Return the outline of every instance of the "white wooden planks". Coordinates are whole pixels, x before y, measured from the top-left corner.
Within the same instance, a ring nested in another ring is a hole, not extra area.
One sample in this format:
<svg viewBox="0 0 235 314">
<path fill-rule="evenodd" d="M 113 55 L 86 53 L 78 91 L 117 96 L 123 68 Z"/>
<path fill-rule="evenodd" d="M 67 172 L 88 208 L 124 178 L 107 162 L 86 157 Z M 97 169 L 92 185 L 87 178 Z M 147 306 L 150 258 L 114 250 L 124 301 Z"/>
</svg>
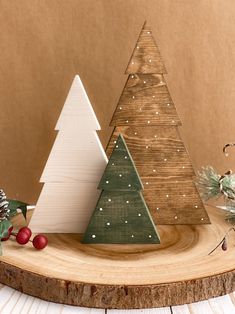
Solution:
<svg viewBox="0 0 235 314">
<path fill-rule="evenodd" d="M 232 301 L 233 295 L 229 296 L 229 295 L 187 305 L 177 306 L 173 306 L 171 310 L 169 307 L 137 310 L 113 310 L 93 309 L 71 306 L 44 301 L 24 294 L 5 286 L 0 287 L 0 313 L 7 314 L 13 313 L 14 314 L 39 314 L 37 313 L 46 314 L 120 314 L 171 314 L 169 313 L 178 314 L 211 314 L 209 313 L 218 314 L 235 314 L 235 307 Z"/>
<path fill-rule="evenodd" d="M 171 314 L 171 311 L 169 307 L 164 307 L 162 308 L 145 309 L 141 309 L 125 310 L 108 310 L 108 314 Z"/>
</svg>

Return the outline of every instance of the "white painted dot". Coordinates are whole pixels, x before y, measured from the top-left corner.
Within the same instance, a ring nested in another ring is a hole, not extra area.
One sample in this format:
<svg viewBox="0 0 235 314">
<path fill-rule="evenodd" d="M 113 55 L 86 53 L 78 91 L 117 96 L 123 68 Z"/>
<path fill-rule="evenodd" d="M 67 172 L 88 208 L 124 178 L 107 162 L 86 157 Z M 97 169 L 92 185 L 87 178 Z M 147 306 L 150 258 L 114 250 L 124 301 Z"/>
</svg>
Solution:
<svg viewBox="0 0 235 314">
<path fill-rule="evenodd" d="M 137 50 L 138 49 L 141 47 L 137 46 Z"/>
<path fill-rule="evenodd" d="M 157 138 L 157 135 L 154 135 L 155 138 Z"/>
<path fill-rule="evenodd" d="M 173 218 L 178 219 L 178 217 L 176 216 Z"/>
<path fill-rule="evenodd" d="M 111 202 L 111 199 L 108 199 L 109 202 Z"/>
<path fill-rule="evenodd" d="M 160 113 L 157 111 L 156 114 L 157 115 Z"/>
<path fill-rule="evenodd" d="M 138 215 L 140 218 L 141 214 L 141 213 L 139 213 Z"/>
<path fill-rule="evenodd" d="M 159 210 L 159 207 L 155 208 L 158 210 Z"/>
<path fill-rule="evenodd" d="M 117 141 L 115 139 L 114 143 L 116 144 Z"/>
<path fill-rule="evenodd" d="M 150 148 L 148 147 L 150 146 L 146 146 L 146 149 Z"/>
<path fill-rule="evenodd" d="M 177 152 L 180 152 L 180 149 L 177 149 Z"/>
<path fill-rule="evenodd" d="M 154 98 L 155 98 L 155 95 L 151 96 Z"/>
<path fill-rule="evenodd" d="M 184 169 L 185 167 L 186 166 L 181 167 Z"/>
<path fill-rule="evenodd" d="M 149 239 L 150 238 L 153 236 L 149 235 Z"/>
<path fill-rule="evenodd" d="M 149 60 L 150 64 L 152 61 L 150 58 Z"/>
<path fill-rule="evenodd" d="M 150 31 L 148 31 L 147 34 L 150 34 Z"/>
<path fill-rule="evenodd" d="M 166 197 L 169 198 L 169 196 L 170 195 L 166 194 Z"/>
<path fill-rule="evenodd" d="M 126 219 L 125 223 L 127 224 L 128 222 Z"/>
<path fill-rule="evenodd" d="M 132 238 L 134 238 L 134 235 L 131 235 Z"/>
<path fill-rule="evenodd" d="M 196 206 L 195 204 L 195 208 L 198 208 L 197 204 Z"/>
<path fill-rule="evenodd" d="M 122 107 L 119 107 L 120 110 L 122 110 Z"/>
<path fill-rule="evenodd" d="M 150 182 L 146 182 L 146 185 L 150 184 L 148 183 Z"/>
<path fill-rule="evenodd" d="M 126 120 L 126 124 L 127 123 L 130 121 Z"/>
<path fill-rule="evenodd" d="M 99 208 L 100 211 L 103 211 L 103 208 Z"/>
<path fill-rule="evenodd" d="M 96 238 L 96 234 L 95 236 L 93 233 L 92 238 Z"/>
<path fill-rule="evenodd" d="M 128 200 L 125 202 L 129 204 L 129 201 Z"/>
<path fill-rule="evenodd" d="M 128 187 L 131 187 L 131 184 L 128 184 Z"/>
<path fill-rule="evenodd" d="M 173 121 L 172 119 L 172 123 L 175 123 L 174 119 Z"/>
<path fill-rule="evenodd" d="M 135 99 L 135 96 L 132 96 L 133 99 Z"/>
<path fill-rule="evenodd" d="M 201 218 L 201 221 L 205 220 L 203 219 L 205 218 Z"/>
<path fill-rule="evenodd" d="M 146 81 L 143 81 L 144 84 L 146 84 Z"/>
<path fill-rule="evenodd" d="M 133 80 L 134 76 L 134 75 L 132 75 L 131 77 Z"/>
<path fill-rule="evenodd" d="M 170 106 L 169 102 L 167 105 L 168 106 Z"/>
<path fill-rule="evenodd" d="M 137 132 L 134 132 L 135 135 L 137 135 Z"/>
<path fill-rule="evenodd" d="M 108 182 L 110 181 L 106 181 L 106 184 L 110 183 Z"/>
<path fill-rule="evenodd" d="M 116 149 L 117 148 L 120 146 L 116 145 Z"/>
<path fill-rule="evenodd" d="M 107 225 L 110 226 L 110 222 L 107 222 Z"/>
<path fill-rule="evenodd" d="M 122 177 L 122 174 L 119 174 L 119 177 Z"/>
<path fill-rule="evenodd" d="M 131 63 L 132 64 L 134 64 L 133 60 Z"/>
<path fill-rule="evenodd" d="M 166 162 L 167 160 L 165 157 L 164 161 Z"/>
<path fill-rule="evenodd" d="M 156 172 L 156 169 L 153 169 L 153 172 Z"/>
<path fill-rule="evenodd" d="M 126 156 L 123 158 L 127 159 L 129 157 Z"/>
<path fill-rule="evenodd" d="M 185 193 L 184 195 L 183 193 L 183 197 L 186 197 Z"/>
<path fill-rule="evenodd" d="M 142 111 L 142 108 L 139 108 L 139 111 Z"/>
<path fill-rule="evenodd" d="M 150 121 L 147 121 L 148 124 L 150 124 Z"/>
<path fill-rule="evenodd" d="M 116 163 L 112 163 L 112 166 L 116 165 L 114 164 Z"/>
</svg>

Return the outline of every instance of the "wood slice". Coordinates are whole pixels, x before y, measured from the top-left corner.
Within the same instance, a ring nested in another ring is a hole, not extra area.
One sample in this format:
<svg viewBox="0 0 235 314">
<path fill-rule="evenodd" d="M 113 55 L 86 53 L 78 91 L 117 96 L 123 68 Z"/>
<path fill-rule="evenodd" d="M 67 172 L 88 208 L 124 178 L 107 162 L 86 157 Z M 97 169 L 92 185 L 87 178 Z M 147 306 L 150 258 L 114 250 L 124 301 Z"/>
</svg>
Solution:
<svg viewBox="0 0 235 314">
<path fill-rule="evenodd" d="M 219 249 L 209 256 L 207 255 L 223 237 L 229 226 L 224 222 L 224 213 L 213 208 L 208 208 L 212 224 L 195 226 L 190 225 L 164 226 L 159 226 L 159 230 L 162 241 L 161 245 L 85 245 L 80 243 L 80 235 L 70 234 L 48 234 L 49 245 L 44 251 L 37 251 L 29 244 L 23 247 L 18 245 L 14 239 L 3 242 L 4 255 L 0 259 L 0 282 L 8 285 L 25 293 L 50 301 L 88 307 L 128 309 L 126 308 L 143 308 L 158 307 L 190 303 L 229 293 L 235 290 L 235 267 L 234 263 L 235 257 L 235 237 L 232 233 L 229 239 L 229 249 L 225 252 Z M 23 224 L 22 216 L 16 216 L 14 223 Z"/>
</svg>

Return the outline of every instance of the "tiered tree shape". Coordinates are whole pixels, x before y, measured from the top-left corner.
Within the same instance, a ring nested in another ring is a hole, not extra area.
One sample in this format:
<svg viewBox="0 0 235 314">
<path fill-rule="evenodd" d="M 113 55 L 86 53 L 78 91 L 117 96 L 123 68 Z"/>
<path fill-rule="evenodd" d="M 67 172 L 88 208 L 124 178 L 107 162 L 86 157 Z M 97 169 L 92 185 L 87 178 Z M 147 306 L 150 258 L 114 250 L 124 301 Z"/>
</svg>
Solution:
<svg viewBox="0 0 235 314">
<path fill-rule="evenodd" d="M 102 192 L 99 199 L 85 233 L 82 242 L 85 243 L 116 243 L 123 244 L 127 243 L 131 244 L 140 243 L 160 243 L 159 237 L 141 192 L 143 186 L 124 140 L 121 134 L 118 138 L 111 156 L 98 187 Z"/>
<path fill-rule="evenodd" d="M 107 164 L 107 158 L 98 137 L 96 130 L 100 130 L 100 126 L 88 98 L 82 83 L 78 75 L 76 75 L 73 82 L 56 126 L 58 133 L 41 178 L 41 182 L 45 183 L 39 198 L 32 218 L 30 222 L 30 226 L 34 232 L 73 233 L 82 233 L 85 231 L 94 207 L 99 197 L 100 191 L 97 190 L 97 185 Z"/>
<path fill-rule="evenodd" d="M 125 86 L 115 111 L 110 125 L 115 127 L 109 143 L 107 147 L 107 154 L 110 155 L 115 144 L 119 133 L 122 133 L 129 148 L 145 188 L 143 194 L 155 222 L 159 224 L 204 224 L 211 223 L 194 183 L 194 178 L 195 174 L 187 152 L 179 134 L 178 129 L 181 123 L 174 104 L 170 95 L 163 75 L 166 71 L 161 57 L 150 28 L 144 24 L 126 71 L 129 75 Z"/>
</svg>

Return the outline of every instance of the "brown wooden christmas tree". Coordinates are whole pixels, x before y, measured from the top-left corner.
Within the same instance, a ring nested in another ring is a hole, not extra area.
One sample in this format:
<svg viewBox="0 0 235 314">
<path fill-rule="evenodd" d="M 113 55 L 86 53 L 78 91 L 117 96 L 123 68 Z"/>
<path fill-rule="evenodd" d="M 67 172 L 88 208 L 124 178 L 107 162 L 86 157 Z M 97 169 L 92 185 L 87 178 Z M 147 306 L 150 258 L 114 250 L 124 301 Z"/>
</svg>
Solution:
<svg viewBox="0 0 235 314">
<path fill-rule="evenodd" d="M 208 224 L 210 221 L 199 195 L 194 182 L 194 178 L 195 174 L 187 152 L 178 132 L 178 128 L 181 124 L 180 120 L 163 76 L 166 72 L 162 59 L 149 27 L 145 23 L 139 37 L 126 71 L 129 75 L 125 86 L 115 111 L 110 125 L 115 127 L 107 148 L 108 157 L 110 156 L 119 134 L 122 133 L 128 146 L 144 186 L 144 196 L 155 223 L 162 224 Z"/>
</svg>

